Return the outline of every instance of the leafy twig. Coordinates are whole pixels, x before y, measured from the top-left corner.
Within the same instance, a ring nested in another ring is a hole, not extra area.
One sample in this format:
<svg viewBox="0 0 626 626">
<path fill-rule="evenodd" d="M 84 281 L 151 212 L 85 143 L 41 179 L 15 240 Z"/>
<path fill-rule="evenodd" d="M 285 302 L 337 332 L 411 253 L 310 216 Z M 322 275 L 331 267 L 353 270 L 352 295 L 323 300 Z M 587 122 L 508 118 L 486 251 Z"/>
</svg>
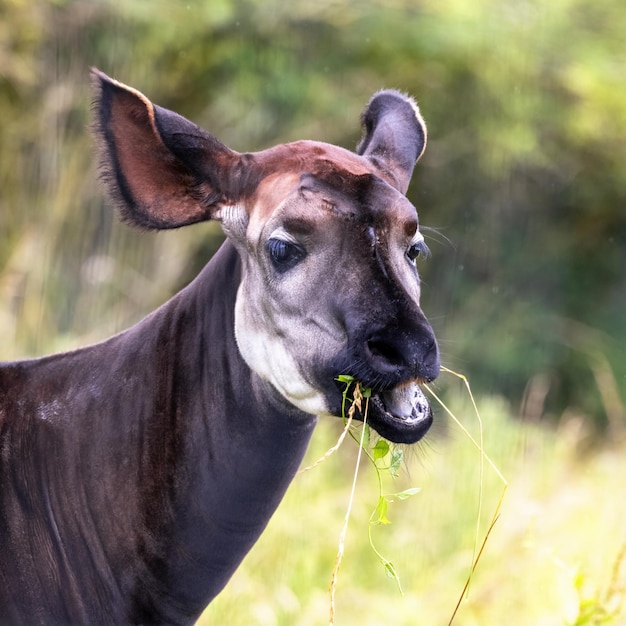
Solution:
<svg viewBox="0 0 626 626">
<path fill-rule="evenodd" d="M 371 394 L 371 390 L 362 386 L 350 376 L 341 376 L 337 379 L 346 385 L 343 394 L 342 416 L 345 420 L 345 406 L 347 402 L 350 388 L 354 385 L 353 399 L 348 412 L 348 425 L 351 421 L 357 408 L 363 416 L 363 425 L 359 436 L 347 428 L 343 432 L 350 432 L 351 437 L 359 444 L 359 451 L 349 504 L 340 539 L 340 545 L 336 563 L 331 582 L 331 626 L 334 619 L 334 600 L 337 574 L 343 553 L 348 521 L 352 505 L 357 474 L 360 463 L 361 453 L 366 455 L 375 469 L 378 483 L 378 502 L 370 517 L 368 525 L 368 537 L 371 548 L 383 566 L 388 576 L 392 578 L 396 583 L 400 592 L 403 593 L 400 579 L 393 563 L 378 550 L 374 542 L 372 534 L 372 527 L 380 525 L 386 525 L 391 523 L 387 516 L 389 503 L 398 500 L 403 500 L 419 492 L 420 488 L 411 488 L 400 492 L 389 494 L 384 493 L 382 476 L 384 471 L 389 471 L 393 478 L 397 477 L 399 468 L 403 460 L 403 451 L 399 449 L 393 449 L 385 439 L 379 439 L 373 447 L 369 448 L 370 434 L 370 428 L 367 422 L 368 401 Z"/>
</svg>

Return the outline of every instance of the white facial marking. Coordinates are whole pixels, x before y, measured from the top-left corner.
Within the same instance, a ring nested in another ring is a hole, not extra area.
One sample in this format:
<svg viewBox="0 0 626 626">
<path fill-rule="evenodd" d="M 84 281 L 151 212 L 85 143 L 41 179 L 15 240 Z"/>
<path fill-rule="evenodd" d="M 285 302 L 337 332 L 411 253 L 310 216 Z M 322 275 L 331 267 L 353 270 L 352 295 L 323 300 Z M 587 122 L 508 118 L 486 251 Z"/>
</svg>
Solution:
<svg viewBox="0 0 626 626">
<path fill-rule="evenodd" d="M 269 319 L 262 320 L 252 312 L 254 308 L 244 293 L 243 282 L 238 293 L 235 309 L 235 334 L 240 353 L 250 368 L 260 377 L 273 385 L 284 398 L 299 409 L 309 414 L 320 415 L 329 414 L 324 394 L 309 384 L 301 375 L 296 357 L 301 361 L 303 354 L 292 354 L 287 344 L 287 338 L 273 328 Z"/>
</svg>

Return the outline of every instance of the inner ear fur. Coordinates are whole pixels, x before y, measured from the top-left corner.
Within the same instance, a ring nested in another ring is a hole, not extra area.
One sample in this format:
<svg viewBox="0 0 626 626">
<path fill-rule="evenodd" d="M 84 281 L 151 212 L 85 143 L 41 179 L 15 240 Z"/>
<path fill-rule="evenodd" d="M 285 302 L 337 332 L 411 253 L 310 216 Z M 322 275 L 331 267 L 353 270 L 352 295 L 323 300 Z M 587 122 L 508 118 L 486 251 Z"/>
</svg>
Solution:
<svg viewBox="0 0 626 626">
<path fill-rule="evenodd" d="M 175 228 L 200 221 L 219 217 L 222 206 L 236 204 L 244 193 L 243 184 L 257 184 L 250 175 L 245 175 L 244 160 L 240 154 L 230 149 L 204 130 L 178 114 L 152 104 L 143 94 L 110 78 L 94 68 L 92 73 L 95 96 L 95 131 L 99 146 L 102 176 L 109 191 L 118 205 L 124 219 L 132 224 L 149 229 L 162 229 Z"/>
<path fill-rule="evenodd" d="M 394 90 L 383 90 L 373 96 L 363 113 L 361 119 L 363 134 L 355 152 L 368 158 L 401 193 L 405 194 L 408 188 L 415 164 L 425 150 L 427 135 L 426 126 L 415 101 L 406 95 Z"/>
</svg>

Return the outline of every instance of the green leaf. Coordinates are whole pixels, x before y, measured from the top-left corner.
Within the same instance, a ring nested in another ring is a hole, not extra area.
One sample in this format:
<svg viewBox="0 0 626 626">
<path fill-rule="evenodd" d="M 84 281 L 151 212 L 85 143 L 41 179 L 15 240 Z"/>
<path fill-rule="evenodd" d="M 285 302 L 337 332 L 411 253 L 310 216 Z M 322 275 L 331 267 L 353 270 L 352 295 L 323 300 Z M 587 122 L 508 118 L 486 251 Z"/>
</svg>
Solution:
<svg viewBox="0 0 626 626">
<path fill-rule="evenodd" d="M 395 493 L 386 495 L 385 498 L 390 502 L 396 500 L 404 500 L 420 492 L 422 488 L 411 488 Z"/>
<path fill-rule="evenodd" d="M 354 377 L 350 375 L 340 375 L 335 379 L 339 382 L 345 383 L 346 384 L 350 384 L 354 382 Z"/>
<path fill-rule="evenodd" d="M 393 579 L 396 583 L 401 594 L 404 595 L 400 581 L 400 579 L 394 566 L 391 562 L 385 559 L 381 561 L 385 568 L 386 573 L 388 577 Z"/>
<path fill-rule="evenodd" d="M 361 391 L 363 398 L 370 398 L 371 396 L 372 391 L 371 388 L 361 386 Z"/>
<path fill-rule="evenodd" d="M 385 568 L 387 575 L 397 581 L 399 580 L 398 577 L 396 570 L 393 564 L 389 561 L 384 561 L 383 564 Z"/>
<path fill-rule="evenodd" d="M 391 523 L 389 519 L 387 518 L 388 502 L 382 495 L 379 499 L 378 504 L 372 515 L 370 523 L 373 525 L 386 525 Z"/>
<path fill-rule="evenodd" d="M 387 441 L 383 439 L 379 439 L 373 449 L 373 455 L 374 459 L 381 459 L 385 457 L 389 452 L 389 445 Z"/>
<path fill-rule="evenodd" d="M 402 464 L 404 455 L 404 450 L 396 448 L 392 451 L 391 461 L 389 469 L 391 473 L 394 478 L 398 476 L 399 469 Z"/>
</svg>

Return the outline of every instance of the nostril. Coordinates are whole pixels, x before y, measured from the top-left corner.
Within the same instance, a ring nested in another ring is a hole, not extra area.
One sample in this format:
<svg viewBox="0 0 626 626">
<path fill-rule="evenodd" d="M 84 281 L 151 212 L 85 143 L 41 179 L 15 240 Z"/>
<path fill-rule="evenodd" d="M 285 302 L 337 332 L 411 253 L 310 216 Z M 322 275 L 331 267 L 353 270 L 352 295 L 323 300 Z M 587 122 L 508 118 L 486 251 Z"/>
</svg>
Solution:
<svg viewBox="0 0 626 626">
<path fill-rule="evenodd" d="M 396 376 L 406 378 L 418 378 L 426 382 L 430 382 L 439 376 L 440 367 L 439 350 L 434 336 L 412 339 L 400 335 L 399 337 L 375 335 L 364 343 L 364 353 L 365 361 L 379 374 Z"/>
<path fill-rule="evenodd" d="M 438 347 L 436 340 L 433 338 L 425 358 L 423 367 L 424 371 L 423 378 L 426 382 L 431 382 L 436 379 L 440 372 L 440 359 Z"/>
<path fill-rule="evenodd" d="M 401 366 L 405 364 L 405 360 L 400 351 L 393 345 L 388 342 L 377 340 L 370 340 L 366 342 L 366 353 L 371 361 L 380 367 L 385 368 Z"/>
</svg>

